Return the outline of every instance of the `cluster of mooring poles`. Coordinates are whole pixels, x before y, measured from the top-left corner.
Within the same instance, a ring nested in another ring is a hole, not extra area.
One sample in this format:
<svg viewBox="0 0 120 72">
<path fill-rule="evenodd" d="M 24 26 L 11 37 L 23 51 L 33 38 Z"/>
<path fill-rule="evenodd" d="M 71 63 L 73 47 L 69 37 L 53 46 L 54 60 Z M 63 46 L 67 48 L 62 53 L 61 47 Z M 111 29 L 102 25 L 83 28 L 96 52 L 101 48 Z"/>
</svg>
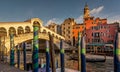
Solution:
<svg viewBox="0 0 120 72">
<path fill-rule="evenodd" d="M 32 51 L 33 49 L 32 58 L 33 72 L 38 72 L 39 68 L 39 65 L 38 60 L 39 58 L 38 53 L 39 48 L 38 44 L 39 46 L 38 42 L 39 38 L 38 40 L 39 26 L 36 22 L 33 26 L 33 47 Z M 52 72 L 56 72 L 55 58 L 53 57 L 55 57 L 54 54 L 54 49 L 53 38 L 49 33 L 49 39 L 51 40 L 47 41 L 46 42 L 46 72 L 50 72 L 50 61 L 51 63 Z M 10 65 L 13 66 L 14 66 L 15 62 L 14 61 L 15 57 L 14 59 L 14 34 L 11 30 L 10 35 Z M 64 40 L 59 40 L 61 41 L 60 44 L 60 52 L 61 66 L 61 72 L 65 72 L 64 65 L 64 49 L 62 47 L 62 41 Z M 22 43 L 23 49 L 23 61 L 24 65 L 23 63 L 24 67 L 24 70 L 26 70 L 26 43 L 24 43 L 26 42 Z M 17 67 L 20 68 L 20 48 L 18 43 L 17 48 Z"/>
<path fill-rule="evenodd" d="M 85 56 L 86 52 L 86 48 L 85 45 L 86 47 L 85 40 L 85 35 L 83 35 L 83 34 L 79 32 L 78 35 L 78 71 L 82 70 L 80 71 L 82 72 L 86 72 L 86 60 Z M 51 62 L 51 66 L 52 72 L 56 72 L 54 51 L 53 37 L 49 34 L 49 41 L 46 41 L 46 72 L 50 72 L 50 64 Z M 33 68 L 33 72 L 38 72 L 39 66 L 38 60 L 39 58 L 38 53 L 39 47 L 38 40 L 39 26 L 36 22 L 33 26 L 33 47 L 32 60 Z M 114 43 L 114 71 L 116 72 L 120 72 L 120 46 L 119 39 L 120 35 L 119 37 L 117 32 L 116 35 Z M 11 30 L 10 35 L 10 65 L 13 66 L 14 66 L 15 62 L 14 64 L 14 34 Z M 63 41 L 61 38 L 60 43 L 60 56 L 61 66 L 60 64 L 61 68 L 61 72 L 65 72 L 65 68 L 64 55 L 64 50 L 62 46 L 63 46 Z M 27 44 L 23 43 L 23 55 L 24 59 L 23 57 L 24 65 L 24 70 L 26 70 L 26 45 Z M 18 44 L 17 49 L 17 65 L 19 69 L 20 66 L 20 48 Z"/>
</svg>

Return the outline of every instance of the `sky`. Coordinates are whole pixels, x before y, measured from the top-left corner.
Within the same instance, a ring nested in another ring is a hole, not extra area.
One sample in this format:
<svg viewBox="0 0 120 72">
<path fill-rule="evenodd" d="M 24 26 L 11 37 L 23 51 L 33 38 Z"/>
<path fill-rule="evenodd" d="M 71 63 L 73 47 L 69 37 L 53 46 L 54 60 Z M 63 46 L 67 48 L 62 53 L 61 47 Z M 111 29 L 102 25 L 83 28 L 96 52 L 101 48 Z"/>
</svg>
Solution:
<svg viewBox="0 0 120 72">
<path fill-rule="evenodd" d="M 77 23 L 81 23 L 83 22 L 82 17 L 83 19 L 83 10 L 86 3 L 88 4 L 90 10 L 91 16 L 103 18 L 107 18 L 108 19 L 108 23 L 117 22 L 115 21 L 120 22 L 120 0 L 0 0 L 0 22 L 9 22 L 20 21 L 24 21 L 31 18 L 36 18 L 36 17 L 41 19 L 42 20 L 44 25 L 47 25 L 51 23 L 52 22 L 54 22 L 58 24 L 61 24 L 65 19 L 70 18 L 74 18 Z"/>
</svg>

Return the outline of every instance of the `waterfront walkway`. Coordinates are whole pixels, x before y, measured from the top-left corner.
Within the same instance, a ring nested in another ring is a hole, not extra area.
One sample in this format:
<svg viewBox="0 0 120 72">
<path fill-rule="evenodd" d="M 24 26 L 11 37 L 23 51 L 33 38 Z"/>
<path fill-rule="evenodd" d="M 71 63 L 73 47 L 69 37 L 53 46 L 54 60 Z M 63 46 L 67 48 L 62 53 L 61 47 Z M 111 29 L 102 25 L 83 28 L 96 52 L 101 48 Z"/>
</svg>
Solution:
<svg viewBox="0 0 120 72">
<path fill-rule="evenodd" d="M 26 72 L 28 71 L 23 71 L 14 67 L 10 66 L 8 63 L 4 63 L 0 62 L 0 72 Z"/>
</svg>

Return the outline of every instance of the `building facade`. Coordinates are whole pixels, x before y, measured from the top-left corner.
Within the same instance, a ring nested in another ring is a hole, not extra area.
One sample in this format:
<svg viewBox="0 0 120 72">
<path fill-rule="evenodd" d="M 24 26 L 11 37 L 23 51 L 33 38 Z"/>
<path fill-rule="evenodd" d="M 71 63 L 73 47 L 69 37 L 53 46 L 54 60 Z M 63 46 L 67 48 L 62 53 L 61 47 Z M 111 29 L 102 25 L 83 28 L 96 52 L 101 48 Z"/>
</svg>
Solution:
<svg viewBox="0 0 120 72">
<path fill-rule="evenodd" d="M 120 29 L 118 29 L 119 27 L 119 23 L 115 23 L 109 24 L 108 25 L 107 20 L 106 18 L 102 19 L 98 17 L 96 18 L 95 18 L 92 16 L 90 16 L 90 11 L 88 5 L 85 5 L 83 19 L 83 23 L 81 24 L 75 24 L 73 27 L 73 45 L 76 46 L 77 46 L 78 40 L 78 32 L 83 32 L 85 29 L 86 37 L 86 45 L 87 51 L 91 51 L 97 53 L 97 51 L 104 52 L 105 52 L 105 49 L 107 54 L 107 51 L 110 50 L 114 51 L 113 50 L 113 47 L 109 46 L 109 47 L 107 45 L 113 45 L 115 36 L 117 31 L 119 30 L 120 32 Z M 106 50 L 108 48 L 106 47 L 110 48 L 108 50 Z M 112 52 L 111 53 L 112 55 Z"/>
<path fill-rule="evenodd" d="M 118 23 L 114 23 L 112 24 L 100 24 L 96 26 L 91 27 L 90 29 L 86 29 L 86 43 L 90 44 L 95 43 L 100 43 L 109 44 L 113 44 L 116 32 L 118 31 L 118 28 L 119 24 Z"/>
<path fill-rule="evenodd" d="M 75 22 L 73 18 L 69 18 L 65 20 L 61 25 L 62 32 L 62 36 L 64 36 L 66 40 L 66 42 L 72 45 L 73 43 L 72 44 L 73 36 L 73 25 L 75 25 Z"/>
<path fill-rule="evenodd" d="M 83 24 L 75 24 L 73 27 L 73 31 L 72 29 L 73 33 L 73 46 L 77 46 L 76 45 L 78 42 L 77 43 L 78 39 L 78 32 L 83 32 L 83 31 L 85 27 L 86 26 L 82 23 Z"/>
<path fill-rule="evenodd" d="M 49 25 L 45 27 L 55 32 L 56 33 L 61 35 L 61 25 L 53 23 L 52 23 Z"/>
</svg>

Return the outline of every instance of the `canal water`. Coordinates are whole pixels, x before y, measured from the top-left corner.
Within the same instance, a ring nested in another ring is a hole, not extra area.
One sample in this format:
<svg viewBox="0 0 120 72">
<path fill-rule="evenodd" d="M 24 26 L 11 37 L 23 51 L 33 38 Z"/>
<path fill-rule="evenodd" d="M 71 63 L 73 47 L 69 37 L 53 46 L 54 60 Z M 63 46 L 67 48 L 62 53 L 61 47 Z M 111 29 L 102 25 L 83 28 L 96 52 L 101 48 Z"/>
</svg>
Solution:
<svg viewBox="0 0 120 72">
<path fill-rule="evenodd" d="M 108 57 L 108 56 L 106 57 L 106 62 L 88 62 L 86 63 L 86 69 L 87 69 L 87 72 L 114 72 L 114 63 L 113 63 L 113 57 Z M 67 55 L 65 55 L 65 67 L 71 69 L 77 70 L 78 67 L 78 64 L 77 61 L 69 60 L 67 59 L 68 57 Z M 59 62 L 58 62 L 58 67 L 60 67 L 60 56 L 58 54 L 55 59 L 58 59 Z M 43 63 L 45 63 L 45 54 L 42 53 L 42 54 L 40 54 L 40 58 L 43 58 L 44 60 Z M 21 65 L 22 66 L 22 70 L 23 70 L 23 65 Z M 27 57 L 31 58 L 28 55 Z M 72 72 L 74 72 L 73 70 Z M 20 59 L 23 60 L 23 59 Z M 42 56 L 42 57 L 41 56 Z M 44 58 L 43 57 L 44 57 Z M 67 72 L 67 71 L 66 71 Z M 76 71 L 75 71 L 76 72 Z"/>
<path fill-rule="evenodd" d="M 107 59 L 106 62 L 99 62 L 93 63 L 87 62 L 87 72 L 114 72 L 114 68 L 113 59 L 111 58 L 109 59 Z"/>
</svg>

